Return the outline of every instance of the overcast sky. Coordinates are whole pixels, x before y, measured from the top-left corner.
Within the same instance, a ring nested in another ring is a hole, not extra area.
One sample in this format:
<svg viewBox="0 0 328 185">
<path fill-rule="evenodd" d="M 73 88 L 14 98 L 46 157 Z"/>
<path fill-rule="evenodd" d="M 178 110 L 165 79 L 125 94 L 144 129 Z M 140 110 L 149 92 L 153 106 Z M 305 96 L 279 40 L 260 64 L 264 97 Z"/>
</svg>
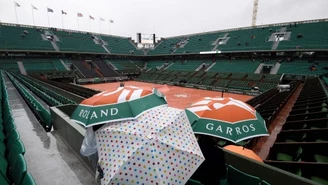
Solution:
<svg viewBox="0 0 328 185">
<path fill-rule="evenodd" d="M 90 31 L 89 22 L 89 14 L 96 18 L 90 22 L 92 32 L 100 32 L 100 25 L 102 33 L 124 36 L 135 37 L 137 32 L 146 33 L 155 33 L 159 37 L 175 36 L 177 35 L 232 28 L 250 26 L 252 14 L 253 0 L 148 0 L 43 0 L 16 0 L 22 6 L 17 9 L 18 24 L 33 24 L 31 3 L 39 10 L 34 10 L 35 25 L 48 26 L 48 19 L 46 7 L 52 8 L 55 13 L 49 13 L 49 18 L 50 26 L 62 28 L 62 19 L 61 10 L 67 11 L 67 15 L 63 15 L 63 22 L 64 28 L 77 30 Z M 264 24 L 315 19 L 328 18 L 328 0 L 259 0 L 259 7 L 257 25 Z M 15 8 L 12 0 L 0 0 L 0 21 L 5 22 L 16 23 Z M 83 13 L 84 17 L 77 19 L 77 12 Z M 100 22 L 99 17 L 105 18 L 106 22 Z M 113 24 L 109 24 L 109 19 L 115 20 Z"/>
</svg>

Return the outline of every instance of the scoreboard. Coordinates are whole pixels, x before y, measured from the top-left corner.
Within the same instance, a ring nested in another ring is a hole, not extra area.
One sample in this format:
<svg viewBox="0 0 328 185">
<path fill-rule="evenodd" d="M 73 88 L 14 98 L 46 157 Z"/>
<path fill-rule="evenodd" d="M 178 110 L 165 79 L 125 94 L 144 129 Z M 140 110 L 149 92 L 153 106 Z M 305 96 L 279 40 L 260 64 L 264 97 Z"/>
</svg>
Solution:
<svg viewBox="0 0 328 185">
<path fill-rule="evenodd" d="M 138 48 L 144 48 L 149 49 L 147 48 L 151 49 L 154 48 L 155 42 L 155 38 L 156 40 L 155 34 L 151 34 L 137 33 L 137 40 Z"/>
</svg>

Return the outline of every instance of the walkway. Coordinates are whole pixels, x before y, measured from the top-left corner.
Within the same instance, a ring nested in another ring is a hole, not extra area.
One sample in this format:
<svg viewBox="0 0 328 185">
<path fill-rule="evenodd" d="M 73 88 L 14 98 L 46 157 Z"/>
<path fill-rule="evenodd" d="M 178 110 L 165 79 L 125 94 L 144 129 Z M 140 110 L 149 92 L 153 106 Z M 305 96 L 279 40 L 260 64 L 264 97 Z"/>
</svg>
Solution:
<svg viewBox="0 0 328 185">
<path fill-rule="evenodd" d="M 255 148 L 253 150 L 264 160 L 268 157 L 270 149 L 273 145 L 275 142 L 277 137 L 286 121 L 286 119 L 289 115 L 289 114 L 297 99 L 303 87 L 302 83 L 296 90 L 290 98 L 286 104 L 281 110 L 274 120 L 271 124 L 269 129 L 268 130 L 271 136 L 267 137 L 262 137 Z"/>
<path fill-rule="evenodd" d="M 96 185 L 94 178 L 85 168 L 77 158 L 58 136 L 53 133 L 49 133 L 45 132 L 27 105 L 6 75 L 5 79 L 8 90 L 9 100 L 13 116 L 22 141 L 24 143 L 26 150 L 25 157 L 28 166 L 28 170 L 34 177 L 37 184 L 44 185 Z"/>
</svg>

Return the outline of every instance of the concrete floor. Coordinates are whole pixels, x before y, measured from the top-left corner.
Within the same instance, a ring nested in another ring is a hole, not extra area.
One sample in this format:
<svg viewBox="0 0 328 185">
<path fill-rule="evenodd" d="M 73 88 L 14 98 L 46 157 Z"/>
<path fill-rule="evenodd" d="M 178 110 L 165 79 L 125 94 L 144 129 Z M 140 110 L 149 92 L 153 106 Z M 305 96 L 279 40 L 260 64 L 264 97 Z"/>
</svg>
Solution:
<svg viewBox="0 0 328 185">
<path fill-rule="evenodd" d="M 21 139 L 25 146 L 26 150 L 25 157 L 28 167 L 28 172 L 32 174 L 37 184 L 42 185 L 97 185 L 93 177 L 61 139 L 53 132 L 47 133 L 41 126 L 27 105 L 8 78 L 9 77 L 5 77 L 6 84 L 8 89 L 9 99 L 10 104 L 17 128 L 20 134 Z"/>
</svg>

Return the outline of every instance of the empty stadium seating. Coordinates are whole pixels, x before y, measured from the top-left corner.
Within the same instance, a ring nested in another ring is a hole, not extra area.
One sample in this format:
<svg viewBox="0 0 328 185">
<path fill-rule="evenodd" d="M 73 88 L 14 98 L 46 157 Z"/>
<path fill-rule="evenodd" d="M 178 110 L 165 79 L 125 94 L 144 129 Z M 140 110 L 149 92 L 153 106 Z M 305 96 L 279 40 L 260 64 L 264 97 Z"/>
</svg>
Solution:
<svg viewBox="0 0 328 185">
<path fill-rule="evenodd" d="M 50 51 L 54 51 L 54 49 L 50 42 L 50 41 L 42 39 L 41 34 L 45 34 L 43 30 L 39 30 L 39 31 L 35 28 L 15 26 L 11 25 L 12 26 L 2 24 L 1 26 L 0 24 L 0 49 L 3 50 L 37 50 Z M 27 34 L 24 35 L 24 31 L 27 31 Z"/>
<path fill-rule="evenodd" d="M 251 60 L 225 60 L 223 61 L 219 60 L 221 61 L 216 61 L 216 64 L 208 71 L 222 72 L 245 72 L 254 73 L 259 64 L 260 63 L 254 62 L 249 61 Z"/>
<path fill-rule="evenodd" d="M 175 54 L 198 53 L 202 51 L 212 51 L 219 50 L 225 52 L 245 51 L 274 50 L 318 49 L 324 49 L 328 47 L 327 42 L 328 38 L 325 34 L 328 28 L 328 23 L 325 21 L 318 21 L 318 22 L 290 24 L 281 25 L 279 26 L 265 25 L 261 27 L 226 30 L 173 37 L 168 38 L 164 38 L 157 44 L 155 48 L 147 53 L 149 55 L 162 55 Z M 35 28 L 23 26 L 17 26 L 5 24 L 0 24 L 0 49 L 7 50 L 32 50 L 55 51 L 50 41 L 42 38 L 41 34 L 45 34 L 45 30 L 59 39 L 55 43 L 61 51 L 66 51 L 104 53 L 108 52 L 102 47 L 104 41 L 106 49 L 111 53 L 115 54 L 144 55 L 144 52 L 137 49 L 130 38 L 105 35 L 94 35 L 81 32 Z M 287 33 L 291 35 L 283 40 L 280 39 L 281 35 Z M 102 40 L 100 44 L 94 41 L 96 38 Z M 24 30 L 28 33 L 24 35 Z"/>
<path fill-rule="evenodd" d="M 184 60 L 180 61 L 175 61 L 171 63 L 173 64 L 169 66 L 166 70 L 171 70 L 188 71 L 194 71 L 203 63 L 205 62 L 203 61 L 201 61 L 197 60 L 199 61 L 187 60 Z"/>
<path fill-rule="evenodd" d="M 75 67 L 78 71 L 82 73 L 85 78 L 90 78 L 101 77 L 101 74 L 97 73 L 96 69 L 92 66 L 86 62 L 84 61 L 73 60 L 72 62 Z"/>
<path fill-rule="evenodd" d="M 320 74 L 327 73 L 327 70 L 323 68 L 327 67 L 327 64 L 324 62 L 315 62 L 319 64 L 317 65 L 313 63 L 309 63 L 308 61 L 304 60 L 294 60 L 296 61 L 287 62 L 283 62 L 280 67 L 278 73 L 279 74 L 286 73 L 295 74 L 314 75 Z M 313 70 L 310 69 L 311 66 L 315 65 L 315 69 Z"/>
<path fill-rule="evenodd" d="M 328 29 L 328 25 L 327 22 L 317 22 L 319 23 L 301 24 L 297 24 L 296 26 L 292 25 L 287 27 L 292 33 L 291 37 L 289 41 L 281 41 L 279 44 L 278 49 L 293 49 L 297 47 L 298 46 L 302 49 L 311 49 L 309 48 L 323 49 L 328 47 L 328 38 L 325 33 L 326 33 Z M 300 35 L 303 37 L 298 37 Z"/>
<path fill-rule="evenodd" d="M 8 76 L 13 84 L 24 99 L 27 104 L 31 109 L 32 111 L 39 120 L 39 121 L 46 131 L 50 131 L 52 127 L 50 112 L 33 96 L 29 90 L 28 90 L 14 78 L 11 74 L 7 73 Z"/>
<path fill-rule="evenodd" d="M 92 37 L 90 34 L 84 33 L 69 32 L 63 31 L 57 31 L 53 33 L 59 38 L 59 41 L 57 42 L 56 43 L 61 51 L 70 51 L 87 52 L 102 53 L 106 53 L 105 49 L 100 45 L 95 43 L 91 37 Z"/>
<path fill-rule="evenodd" d="M 14 71 L 19 71 L 19 67 L 17 63 L 17 60 L 13 59 L 0 59 L 0 68 L 7 70 Z"/>
<path fill-rule="evenodd" d="M 118 74 L 104 61 L 98 59 L 94 59 L 96 60 L 93 60 L 94 64 L 96 64 L 99 70 L 105 78 L 106 77 L 111 77 L 118 76 Z"/>
<path fill-rule="evenodd" d="M 293 107 L 291 112 L 282 128 L 282 130 L 277 137 L 276 142 L 270 150 L 270 153 L 267 159 L 266 163 L 283 169 L 301 176 L 323 184 L 328 184 L 327 176 L 319 170 L 314 170 L 315 168 L 325 170 L 323 169 L 328 169 L 328 153 L 326 152 L 328 137 L 327 139 L 328 119 L 327 96 L 318 78 L 316 77 L 307 79 L 302 90 Z"/>
<path fill-rule="evenodd" d="M 74 104 L 76 103 L 71 100 L 66 98 L 50 90 L 43 86 L 32 78 L 24 76 L 25 75 L 20 75 L 12 73 L 12 75 L 26 87 L 30 90 L 36 95 L 50 106 L 58 106 L 66 104 Z"/>
<path fill-rule="evenodd" d="M 106 46 L 110 52 L 110 53 L 121 54 L 128 54 L 139 55 L 143 55 L 143 52 L 139 50 L 136 49 L 135 46 L 132 45 L 129 38 L 126 38 L 114 36 L 107 36 L 103 35 L 98 37 L 100 37 L 100 38 L 106 42 L 107 42 L 107 44 Z"/>
<path fill-rule="evenodd" d="M 293 49 L 322 49 L 328 47 L 327 42 L 328 37 L 324 34 L 328 27 L 328 22 L 315 22 L 313 23 L 298 23 L 296 26 L 288 24 L 279 26 L 265 26 L 256 28 L 252 28 L 228 30 L 223 30 L 214 32 L 166 38 L 161 41 L 154 50 L 149 51 L 147 55 L 170 54 L 197 53 L 204 51 L 212 51 L 219 50 L 224 52 L 245 51 L 250 51 L 284 49 L 284 50 Z M 290 38 L 286 40 L 279 41 L 279 38 L 275 35 L 280 33 L 281 29 L 291 33 Z M 179 40 L 187 39 L 187 43 L 182 47 L 178 46 Z M 274 41 L 278 41 L 277 48 L 273 48 Z M 300 39 L 299 35 L 303 35 Z M 274 40 L 270 42 L 270 38 Z"/>
<path fill-rule="evenodd" d="M 2 71 L 0 71 L 0 95 L 1 99 L 0 106 L 0 117 L 1 115 L 0 124 L 0 154 L 0 185 L 8 185 L 13 183 L 19 185 L 36 185 L 36 184 L 32 176 L 27 171 L 27 165 L 24 157 L 25 151 L 25 147 L 20 138 L 19 132 L 16 129 L 16 125 L 13 118 L 10 107 L 8 97 L 7 88 L 4 81 Z"/>
<path fill-rule="evenodd" d="M 43 58 L 45 59 L 24 59 L 20 60 L 23 62 L 24 67 L 27 72 L 36 71 L 65 71 L 67 70 L 63 65 L 59 59 L 49 59 Z"/>
<path fill-rule="evenodd" d="M 43 82 L 45 82 L 49 84 L 60 88 L 73 93 L 83 97 L 86 98 L 92 97 L 94 95 L 100 92 L 80 86 L 76 86 L 76 85 L 62 83 L 54 81 L 48 80 L 43 80 Z"/>
</svg>

